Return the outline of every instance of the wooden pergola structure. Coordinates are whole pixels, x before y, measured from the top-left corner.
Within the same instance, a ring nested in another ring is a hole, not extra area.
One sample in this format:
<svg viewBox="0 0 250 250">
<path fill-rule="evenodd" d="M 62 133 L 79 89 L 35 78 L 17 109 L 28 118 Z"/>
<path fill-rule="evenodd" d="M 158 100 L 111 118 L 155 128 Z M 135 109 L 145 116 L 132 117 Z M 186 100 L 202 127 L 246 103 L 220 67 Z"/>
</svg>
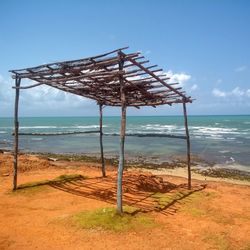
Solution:
<svg viewBox="0 0 250 250">
<path fill-rule="evenodd" d="M 187 151 L 188 181 L 188 188 L 191 188 L 190 149 L 190 144 L 187 118 L 186 103 L 193 103 L 191 97 L 186 95 L 182 88 L 178 87 L 178 83 L 168 83 L 169 79 L 157 65 L 148 65 L 149 61 L 144 58 L 140 52 L 132 53 L 126 53 L 123 51 L 129 47 L 122 48 L 100 55 L 77 60 L 57 62 L 34 67 L 15 70 L 10 70 L 15 81 L 15 87 L 16 94 L 15 101 L 14 124 L 15 129 L 14 132 L 15 139 L 14 144 L 14 166 L 13 191 L 17 188 L 18 145 L 19 126 L 18 117 L 18 111 L 19 95 L 20 89 L 27 89 L 43 85 L 47 85 L 63 91 L 95 100 L 99 106 L 100 116 L 100 143 L 102 166 L 102 176 L 106 177 L 102 137 L 103 137 L 102 124 L 102 114 L 103 106 L 116 106 L 121 107 L 120 149 L 119 156 L 119 163 L 117 177 L 117 211 L 122 214 L 122 181 L 124 165 L 124 148 L 126 124 L 126 107 L 133 107 L 139 108 L 143 106 L 150 106 L 154 107 L 165 104 L 170 105 L 180 103 L 183 105 L 184 117 L 186 133 Z M 21 79 L 25 78 L 35 81 L 35 84 L 27 86 L 21 86 Z"/>
</svg>

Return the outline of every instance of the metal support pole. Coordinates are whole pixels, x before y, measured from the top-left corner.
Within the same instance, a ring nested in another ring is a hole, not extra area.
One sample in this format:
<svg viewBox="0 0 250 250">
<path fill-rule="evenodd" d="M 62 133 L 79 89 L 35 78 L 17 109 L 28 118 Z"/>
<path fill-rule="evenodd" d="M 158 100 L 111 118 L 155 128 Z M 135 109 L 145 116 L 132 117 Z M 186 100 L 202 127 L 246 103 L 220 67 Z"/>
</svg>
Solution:
<svg viewBox="0 0 250 250">
<path fill-rule="evenodd" d="M 100 149 L 101 155 L 102 171 L 102 176 L 105 177 L 106 177 L 105 163 L 103 149 L 103 132 L 102 128 L 103 118 L 103 105 L 101 104 L 99 104 L 100 120 Z"/>
<path fill-rule="evenodd" d="M 16 91 L 15 98 L 14 117 L 14 150 L 13 168 L 13 190 L 16 190 L 17 188 L 17 177 L 18 159 L 18 132 L 19 128 L 18 115 L 19 95 L 20 90 L 19 89 L 21 81 L 21 78 L 16 77 L 15 80 Z"/>
<path fill-rule="evenodd" d="M 120 138 L 120 146 L 119 159 L 119 163 L 117 177 L 117 211 L 120 215 L 123 211 L 122 198 L 122 184 L 124 165 L 124 146 L 125 140 L 126 120 L 126 99 L 124 89 L 124 84 L 123 77 L 121 74 L 119 77 L 120 87 L 121 107 L 121 119 Z M 123 68 L 124 63 L 122 54 L 118 51 L 119 63 L 119 70 L 122 70 Z"/>
<path fill-rule="evenodd" d="M 188 126 L 187 113 L 185 100 L 184 99 L 183 106 L 184 118 L 186 134 L 187 148 L 187 157 L 188 173 L 188 188 L 190 191 L 191 187 L 191 167 L 190 150 L 190 140 Z"/>
</svg>

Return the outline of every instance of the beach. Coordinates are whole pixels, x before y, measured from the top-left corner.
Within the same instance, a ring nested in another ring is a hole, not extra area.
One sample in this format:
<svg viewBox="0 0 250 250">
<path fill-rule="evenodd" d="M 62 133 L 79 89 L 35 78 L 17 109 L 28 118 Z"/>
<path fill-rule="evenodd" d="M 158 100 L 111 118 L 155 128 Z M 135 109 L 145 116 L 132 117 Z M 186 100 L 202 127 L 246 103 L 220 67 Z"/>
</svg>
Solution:
<svg viewBox="0 0 250 250">
<path fill-rule="evenodd" d="M 136 206 L 147 216 L 153 220 L 157 225 L 149 228 L 135 228 L 127 231 L 117 232 L 95 228 L 80 228 L 72 223 L 71 217 L 80 212 L 115 206 L 116 184 L 116 165 L 107 164 L 107 178 L 100 178 L 101 174 L 100 163 L 91 160 L 59 159 L 51 158 L 46 156 L 21 154 L 19 158 L 18 186 L 34 183 L 29 187 L 17 190 L 14 194 L 11 190 L 12 184 L 12 157 L 10 153 L 0 154 L 0 183 L 1 193 L 0 220 L 2 225 L 0 231 L 0 249 L 45 249 L 53 246 L 53 249 L 185 249 L 248 249 L 250 245 L 250 236 L 249 222 L 250 218 L 249 207 L 250 186 L 243 182 L 230 180 L 230 183 L 220 179 L 201 179 L 194 176 L 192 184 L 192 192 L 180 197 L 175 195 L 186 192 L 187 178 L 181 177 L 186 170 L 156 170 L 127 168 L 124 173 L 124 203 Z M 172 189 L 166 192 L 176 198 L 171 199 L 171 204 L 161 207 L 159 202 L 156 198 L 160 191 L 149 192 L 145 187 L 136 185 L 141 179 L 150 180 L 158 176 Z M 59 182 L 55 181 L 48 184 L 38 185 L 41 181 L 52 180 L 61 176 L 75 176 L 80 175 L 75 180 Z M 134 183 L 133 190 L 139 188 L 136 192 L 132 191 L 129 183 Z"/>
</svg>

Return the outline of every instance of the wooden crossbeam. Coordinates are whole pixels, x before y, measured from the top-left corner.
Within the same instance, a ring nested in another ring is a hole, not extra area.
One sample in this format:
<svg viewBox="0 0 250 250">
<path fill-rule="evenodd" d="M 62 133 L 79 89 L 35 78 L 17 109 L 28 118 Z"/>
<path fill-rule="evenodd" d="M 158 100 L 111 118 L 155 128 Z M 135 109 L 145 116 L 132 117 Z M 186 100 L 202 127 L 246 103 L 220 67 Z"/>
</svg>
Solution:
<svg viewBox="0 0 250 250">
<path fill-rule="evenodd" d="M 186 101 L 192 102 L 191 99 L 188 98 L 177 90 L 170 85 L 165 82 L 152 71 L 151 71 L 145 67 L 141 65 L 135 60 L 131 58 L 129 58 L 127 59 L 133 63 L 146 73 L 150 75 L 160 82 L 165 86 L 170 89 L 174 92 L 180 96 L 184 98 L 185 102 Z M 122 51 L 121 53 L 123 53 Z"/>
<path fill-rule="evenodd" d="M 51 66 L 65 64 L 80 62 L 85 61 L 96 59 L 107 56 L 109 55 L 129 48 L 130 47 L 125 47 L 118 49 L 102 54 L 94 56 L 81 59 L 72 60 L 68 61 L 70 60 L 60 62 L 50 63 L 41 65 L 34 67 L 28 68 L 31 70 L 39 70 L 37 69 L 46 67 L 51 68 Z M 23 69 L 14 70 L 10 70 L 10 72 L 14 73 L 18 73 L 18 72 L 27 70 L 27 68 L 23 68 Z"/>
<path fill-rule="evenodd" d="M 35 67 L 18 70 L 10 70 L 16 74 L 12 77 L 27 78 L 37 82 L 38 83 L 26 86 L 18 86 L 19 89 L 26 89 L 42 85 L 44 84 L 64 91 L 70 93 L 93 99 L 99 103 L 104 105 L 117 106 L 121 106 L 120 85 L 119 77 L 122 77 L 124 84 L 123 88 L 126 95 L 126 105 L 135 107 L 146 106 L 154 106 L 166 104 L 171 105 L 172 103 L 191 102 L 191 98 L 186 96 L 184 91 L 179 87 L 175 87 L 176 83 L 168 83 L 169 78 L 164 74 L 155 74 L 162 71 L 162 69 L 156 69 L 157 65 L 142 66 L 150 61 L 144 60 L 144 56 L 139 53 L 131 53 L 125 54 L 122 50 L 116 50 L 103 54 L 78 60 L 58 62 L 42 65 Z M 119 58 L 115 52 L 120 52 L 124 62 L 122 70 L 119 70 Z"/>
</svg>

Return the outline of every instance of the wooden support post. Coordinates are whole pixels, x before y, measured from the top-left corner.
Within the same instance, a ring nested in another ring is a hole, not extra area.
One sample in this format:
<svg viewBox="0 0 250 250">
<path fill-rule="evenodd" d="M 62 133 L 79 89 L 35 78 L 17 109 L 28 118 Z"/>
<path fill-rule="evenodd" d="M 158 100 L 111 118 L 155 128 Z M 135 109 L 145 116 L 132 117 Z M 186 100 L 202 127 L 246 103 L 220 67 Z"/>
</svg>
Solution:
<svg viewBox="0 0 250 250">
<path fill-rule="evenodd" d="M 21 81 L 21 78 L 16 77 L 15 81 L 16 91 L 15 99 L 14 116 L 14 151 L 13 170 L 13 190 L 15 191 L 17 188 L 17 176 L 18 158 L 18 132 L 19 128 L 18 115 L 19 95 L 20 90 L 19 89 Z"/>
<path fill-rule="evenodd" d="M 186 134 L 187 148 L 187 157 L 188 173 L 188 188 L 190 191 L 191 187 L 191 167 L 190 150 L 190 140 L 188 126 L 187 116 L 186 105 L 185 101 L 184 99 L 183 106 L 184 117 L 185 125 Z"/>
<path fill-rule="evenodd" d="M 105 164 L 103 149 L 103 133 L 102 126 L 103 118 L 103 114 L 102 109 L 103 111 L 103 105 L 101 104 L 99 104 L 100 120 L 100 149 L 101 155 L 102 171 L 102 176 L 105 177 L 106 177 Z"/>
<path fill-rule="evenodd" d="M 124 85 L 123 76 L 121 75 L 119 76 L 120 88 L 121 108 L 121 119 L 120 138 L 120 146 L 119 159 L 119 163 L 117 177 L 117 212 L 121 215 L 123 211 L 122 198 L 122 181 L 123 177 L 124 161 L 124 146 L 125 140 L 126 120 L 126 99 L 124 89 Z M 122 70 L 124 65 L 123 56 L 118 51 L 118 55 L 120 59 L 119 62 L 119 70 Z"/>
</svg>

